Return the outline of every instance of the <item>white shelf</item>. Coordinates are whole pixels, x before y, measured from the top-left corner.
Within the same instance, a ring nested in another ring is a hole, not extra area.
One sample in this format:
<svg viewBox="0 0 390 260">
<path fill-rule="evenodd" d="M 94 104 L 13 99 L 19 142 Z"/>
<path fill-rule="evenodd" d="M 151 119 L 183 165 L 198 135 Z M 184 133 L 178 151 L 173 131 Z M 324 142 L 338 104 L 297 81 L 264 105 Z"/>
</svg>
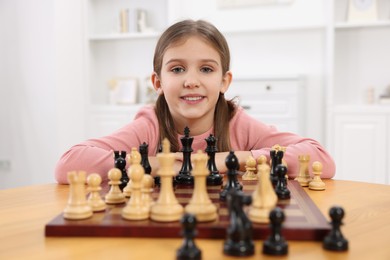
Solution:
<svg viewBox="0 0 390 260">
<path fill-rule="evenodd" d="M 380 21 L 368 23 L 367 22 L 361 23 L 349 23 L 345 22 L 341 23 L 336 23 L 335 25 L 335 29 L 353 29 L 364 28 L 383 27 L 390 27 L 390 20 L 385 20 L 387 21 Z"/>
<path fill-rule="evenodd" d="M 118 33 L 106 34 L 102 34 L 90 35 L 89 38 L 90 41 L 102 41 L 119 40 L 123 40 L 142 39 L 157 38 L 160 34 L 160 32 L 151 32 L 147 33 Z"/>
<path fill-rule="evenodd" d="M 333 108 L 333 112 L 338 113 L 346 113 L 363 114 L 367 113 L 368 114 L 373 114 L 371 113 L 380 114 L 390 114 L 390 105 L 386 105 L 374 104 L 370 105 L 366 104 L 368 105 L 335 105 Z"/>
<path fill-rule="evenodd" d="M 234 30 L 228 30 L 222 31 L 223 34 L 227 35 L 231 35 L 238 34 L 236 35 L 246 34 L 267 33 L 276 33 L 280 32 L 282 33 L 286 32 L 301 31 L 321 30 L 325 30 L 326 26 L 325 24 L 314 24 L 312 25 L 292 26 L 271 27 L 267 27 L 254 29 L 246 30 L 238 30 L 240 31 Z"/>
</svg>

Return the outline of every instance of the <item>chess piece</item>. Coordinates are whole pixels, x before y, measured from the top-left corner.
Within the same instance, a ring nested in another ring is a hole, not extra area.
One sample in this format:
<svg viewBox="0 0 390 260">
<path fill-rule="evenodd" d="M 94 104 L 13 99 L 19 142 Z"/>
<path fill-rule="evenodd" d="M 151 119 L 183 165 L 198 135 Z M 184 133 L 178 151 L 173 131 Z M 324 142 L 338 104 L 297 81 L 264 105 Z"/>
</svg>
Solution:
<svg viewBox="0 0 390 260">
<path fill-rule="evenodd" d="M 102 180 L 100 175 L 96 173 L 93 173 L 88 176 L 87 181 L 88 185 L 88 189 L 90 193 L 88 197 L 88 202 L 94 212 L 103 211 L 106 209 L 106 205 L 103 199 L 101 198 L 100 193 L 101 189 L 100 185 Z"/>
<path fill-rule="evenodd" d="M 310 160 L 310 155 L 300 155 L 298 156 L 299 164 L 299 171 L 298 175 L 294 180 L 298 181 L 302 187 L 306 187 L 308 186 L 310 181 L 310 177 L 308 165 Z"/>
<path fill-rule="evenodd" d="M 270 225 L 271 233 L 269 237 L 263 242 L 263 248 L 262 252 L 267 255 L 286 255 L 288 252 L 288 245 L 283 236 L 281 231 L 282 229 L 282 224 L 285 218 L 284 212 L 278 207 L 276 207 L 276 208 L 272 210 L 269 216 L 270 220 Z"/>
<path fill-rule="evenodd" d="M 194 241 L 194 237 L 196 236 L 196 228 L 197 220 L 195 216 L 191 214 L 185 213 L 187 214 L 184 214 L 181 220 L 182 228 L 182 235 L 184 238 L 182 246 L 177 250 L 176 257 L 177 260 L 200 260 L 202 255 L 200 250 L 196 245 Z"/>
<path fill-rule="evenodd" d="M 286 175 L 287 173 L 287 168 L 285 165 L 281 164 L 280 164 L 275 167 L 275 173 L 278 178 L 278 179 L 277 183 L 275 187 L 275 191 L 277 195 L 280 200 L 290 199 L 290 191 L 288 190 L 287 183 Z"/>
<path fill-rule="evenodd" d="M 133 163 L 133 161 L 139 161 L 141 160 L 141 156 L 139 152 L 138 152 L 136 147 L 132 147 L 131 153 L 128 155 L 127 159 L 129 166 L 130 164 L 129 169 Z M 126 198 L 132 197 L 131 196 L 132 187 L 132 182 L 131 178 L 128 178 L 128 181 L 126 186 L 123 190 L 123 193 Z"/>
<path fill-rule="evenodd" d="M 142 187 L 141 191 L 142 195 L 142 200 L 146 207 L 148 207 L 150 212 L 150 210 L 151 206 L 155 203 L 153 198 L 152 195 L 154 188 L 154 178 L 149 174 L 144 174 L 142 181 Z"/>
<path fill-rule="evenodd" d="M 332 207 L 329 212 L 329 216 L 330 214 L 332 228 L 329 234 L 324 238 L 323 243 L 323 248 L 328 250 L 335 251 L 347 251 L 348 249 L 348 240 L 345 239 L 341 231 L 340 227 L 342 224 L 342 220 L 344 216 L 344 212 L 343 208 L 339 207 Z"/>
<path fill-rule="evenodd" d="M 242 191 L 233 189 L 228 192 L 227 198 L 227 202 L 229 214 L 229 225 L 227 229 L 227 234 L 226 239 L 224 242 L 224 248 L 223 250 L 226 255 L 235 256 L 249 256 L 254 254 L 254 244 L 252 238 L 252 223 L 245 214 L 243 207 L 245 205 L 250 205 L 252 201 L 252 197 L 245 195 Z"/>
<path fill-rule="evenodd" d="M 260 155 L 257 160 L 257 163 L 258 165 L 267 164 L 267 157 L 264 155 Z"/>
<path fill-rule="evenodd" d="M 228 169 L 227 172 L 227 182 L 220 194 L 220 200 L 225 201 L 228 193 L 231 190 L 242 190 L 242 185 L 238 182 L 237 177 L 237 171 L 239 168 L 238 158 L 235 156 L 234 151 L 230 151 L 228 155 L 225 160 L 225 163 Z"/>
<path fill-rule="evenodd" d="M 280 164 L 282 164 L 282 160 L 284 155 L 284 150 L 282 149 L 278 146 L 274 146 L 273 149 L 270 150 L 271 164 L 270 178 L 272 183 L 274 186 L 276 185 L 278 181 L 278 177 L 275 170 L 276 166 L 277 166 Z"/>
<path fill-rule="evenodd" d="M 120 170 L 116 168 L 112 168 L 108 173 L 108 177 L 110 181 L 107 183 L 110 185 L 110 189 L 108 193 L 106 194 L 105 198 L 105 202 L 108 204 L 120 204 L 125 202 L 125 196 L 121 191 L 119 187 L 121 175 L 122 174 Z"/>
<path fill-rule="evenodd" d="M 198 153 L 193 156 L 194 168 L 192 174 L 194 178 L 194 189 L 193 194 L 191 199 L 185 208 L 185 212 L 195 215 L 197 220 L 200 222 L 211 221 L 215 220 L 217 217 L 217 208 L 211 201 L 207 192 L 206 185 L 206 177 L 209 175 L 207 167 L 207 155 L 203 153 L 199 149 Z"/>
<path fill-rule="evenodd" d="M 69 199 L 66 207 L 63 212 L 63 216 L 65 219 L 74 220 L 87 219 L 93 215 L 92 209 L 88 203 L 86 197 L 85 186 L 86 176 L 86 172 L 82 171 L 76 172 L 77 171 L 68 172 L 67 176 L 70 187 Z"/>
<path fill-rule="evenodd" d="M 211 133 L 208 138 L 205 139 L 207 146 L 205 150 L 205 151 L 208 155 L 208 158 L 207 167 L 210 173 L 207 177 L 207 185 L 221 185 L 223 182 L 223 178 L 221 174 L 219 172 L 216 165 L 215 159 L 215 155 L 218 150 L 216 146 L 216 142 L 217 140 Z"/>
<path fill-rule="evenodd" d="M 149 205 L 144 204 L 142 200 L 142 194 L 141 192 L 144 173 L 144 169 L 141 164 L 141 156 L 138 151 L 135 150 L 132 154 L 132 163 L 128 170 L 129 172 L 129 176 L 131 180 L 131 196 L 127 204 L 122 211 L 122 217 L 129 220 L 141 220 L 149 218 L 149 213 L 150 209 Z"/>
<path fill-rule="evenodd" d="M 152 169 L 148 159 L 148 144 L 145 142 L 143 142 L 139 147 L 139 151 L 141 155 L 141 164 L 143 167 L 146 175 L 147 174 L 151 174 Z"/>
<path fill-rule="evenodd" d="M 175 174 L 174 170 L 174 166 L 175 158 L 174 154 L 170 152 L 170 145 L 168 140 L 164 138 L 163 143 L 163 152 L 156 155 L 159 161 L 160 167 L 157 173 L 160 177 L 160 191 L 158 199 L 151 208 L 151 219 L 155 221 L 167 222 L 178 221 L 181 217 L 184 210 L 182 205 L 180 205 L 174 193 L 173 188 L 173 184 L 172 179 Z"/>
<path fill-rule="evenodd" d="M 183 160 L 182 167 L 175 179 L 177 183 L 177 184 L 190 185 L 192 186 L 194 184 L 194 180 L 192 175 L 191 174 L 192 169 L 191 158 L 191 154 L 193 151 L 192 147 L 193 137 L 189 136 L 190 131 L 188 127 L 185 127 L 184 132 L 184 136 L 180 138 L 182 145 Z"/>
<path fill-rule="evenodd" d="M 246 162 L 245 169 L 246 167 L 246 171 L 242 177 L 242 180 L 257 180 L 258 178 L 259 177 L 255 174 L 256 168 L 256 161 L 253 156 L 249 156 Z"/>
<path fill-rule="evenodd" d="M 129 180 L 126 169 L 126 151 L 114 151 L 114 167 L 119 169 L 121 172 L 121 177 L 120 179 L 121 183 L 119 186 L 120 190 L 123 190 L 126 186 Z"/>
<path fill-rule="evenodd" d="M 309 189 L 314 190 L 319 190 L 317 191 L 325 190 L 325 184 L 320 177 L 320 176 L 322 173 L 322 163 L 315 161 L 312 165 L 312 171 L 314 176 L 312 181 L 309 184 Z"/>
<path fill-rule="evenodd" d="M 252 199 L 253 201 L 248 213 L 249 217 L 252 222 L 261 223 L 269 223 L 269 217 L 270 211 L 277 205 L 278 198 L 273 187 L 269 176 L 270 172 L 270 168 L 267 164 L 261 163 L 263 164 L 258 165 L 258 170 L 259 180 L 257 184 L 256 188 L 252 195 Z"/>
</svg>

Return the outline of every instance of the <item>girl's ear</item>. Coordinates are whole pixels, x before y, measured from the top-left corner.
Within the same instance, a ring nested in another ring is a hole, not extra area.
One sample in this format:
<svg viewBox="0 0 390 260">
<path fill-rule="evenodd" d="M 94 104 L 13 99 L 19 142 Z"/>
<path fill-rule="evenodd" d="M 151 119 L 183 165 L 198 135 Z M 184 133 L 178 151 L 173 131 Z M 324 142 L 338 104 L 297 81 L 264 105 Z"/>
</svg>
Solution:
<svg viewBox="0 0 390 260">
<path fill-rule="evenodd" d="M 156 72 L 153 72 L 151 76 L 151 80 L 154 88 L 160 96 L 161 93 L 162 94 L 161 82 L 159 78 L 159 77 Z"/>
<path fill-rule="evenodd" d="M 228 89 L 232 81 L 232 73 L 231 71 L 227 71 L 223 77 L 222 81 L 222 85 L 220 91 L 220 93 L 224 94 Z"/>
</svg>

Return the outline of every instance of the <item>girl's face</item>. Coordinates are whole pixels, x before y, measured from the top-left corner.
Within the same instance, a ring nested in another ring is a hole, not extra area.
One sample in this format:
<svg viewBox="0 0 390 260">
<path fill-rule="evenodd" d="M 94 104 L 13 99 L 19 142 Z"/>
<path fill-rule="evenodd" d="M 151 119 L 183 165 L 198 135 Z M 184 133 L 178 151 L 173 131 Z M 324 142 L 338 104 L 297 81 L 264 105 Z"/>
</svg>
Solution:
<svg viewBox="0 0 390 260">
<path fill-rule="evenodd" d="M 213 123 L 215 106 L 219 97 L 219 93 L 225 93 L 229 86 L 232 78 L 230 71 L 223 75 L 220 56 L 218 52 L 213 47 L 200 37 L 192 36 L 186 40 L 168 47 L 163 57 L 161 73 L 160 77 L 154 73 L 152 79 L 155 88 L 159 93 L 164 95 L 178 131 L 182 132 L 185 126 L 188 126 L 193 134 L 194 127 L 200 132 L 206 131 L 212 127 Z M 198 129 L 201 125 L 203 129 Z"/>
</svg>

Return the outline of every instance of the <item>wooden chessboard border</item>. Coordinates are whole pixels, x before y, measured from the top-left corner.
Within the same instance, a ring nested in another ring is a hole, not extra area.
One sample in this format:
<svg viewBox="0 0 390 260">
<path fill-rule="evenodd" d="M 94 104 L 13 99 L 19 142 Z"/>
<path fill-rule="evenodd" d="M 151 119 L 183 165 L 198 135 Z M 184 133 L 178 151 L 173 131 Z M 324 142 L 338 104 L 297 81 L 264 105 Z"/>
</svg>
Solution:
<svg viewBox="0 0 390 260">
<path fill-rule="evenodd" d="M 45 225 L 45 235 L 49 237 L 55 236 L 60 237 L 67 237 L 71 236 L 78 237 L 143 237 L 166 238 L 176 238 L 181 237 L 181 226 L 178 221 L 169 223 L 156 222 L 151 220 L 132 221 L 126 220 L 121 217 L 121 211 L 125 204 L 119 205 L 109 205 L 105 212 L 95 212 L 91 218 L 84 220 L 65 220 L 62 213 Z M 283 225 L 283 236 L 288 240 L 299 240 L 320 241 L 330 232 L 330 225 L 317 207 L 297 181 L 290 180 L 287 185 L 291 192 L 291 200 L 279 201 L 277 205 L 285 210 L 286 219 Z M 226 237 L 226 231 L 229 221 L 225 202 L 221 202 L 216 194 L 219 194 L 219 187 L 210 187 L 211 200 L 217 205 L 219 212 L 219 218 L 215 221 L 197 224 L 197 238 L 221 239 Z M 269 225 L 253 223 L 253 239 L 265 239 L 270 234 Z M 245 194 L 252 194 L 256 181 L 242 181 Z M 191 192 L 184 191 L 184 197 L 182 190 L 177 195 L 178 200 L 185 205 L 191 197 Z M 177 191 L 182 188 L 176 188 Z"/>
</svg>

